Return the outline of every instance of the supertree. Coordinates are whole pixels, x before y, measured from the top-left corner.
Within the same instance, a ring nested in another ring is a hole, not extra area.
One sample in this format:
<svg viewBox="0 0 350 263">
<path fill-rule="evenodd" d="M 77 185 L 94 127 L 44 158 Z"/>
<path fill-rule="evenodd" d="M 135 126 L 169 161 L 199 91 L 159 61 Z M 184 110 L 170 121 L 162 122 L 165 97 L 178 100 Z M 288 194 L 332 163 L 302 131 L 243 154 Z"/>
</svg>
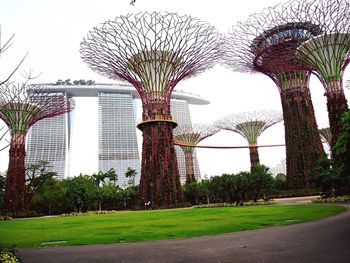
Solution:
<svg viewBox="0 0 350 263">
<path fill-rule="evenodd" d="M 330 149 L 331 152 L 332 150 L 331 145 L 332 140 L 332 136 L 331 131 L 329 127 L 325 127 L 327 128 L 323 128 L 319 129 L 319 132 L 321 137 L 326 144 L 327 142 L 327 144 Z"/>
<path fill-rule="evenodd" d="M 73 106 L 63 94 L 52 93 L 48 93 L 47 89 L 39 87 L 35 87 L 25 84 L 16 84 L 8 82 L 0 86 L 0 117 L 9 127 L 11 138 L 9 153 L 9 164 L 5 184 L 4 210 L 16 214 L 20 214 L 24 212 L 26 208 L 25 164 L 25 158 L 26 154 L 25 145 L 25 140 L 28 130 L 33 124 L 42 119 L 56 116 L 67 112 L 73 109 Z"/>
<path fill-rule="evenodd" d="M 285 4 L 266 9 L 260 13 L 251 15 L 245 22 L 238 23 L 227 35 L 225 45 L 224 63 L 227 67 L 236 71 L 252 73 L 261 73 L 266 75 L 274 81 L 280 93 L 285 130 L 287 177 L 288 184 L 292 188 L 301 188 L 308 187 L 308 180 L 309 174 L 316 162 L 323 155 L 323 149 L 318 130 L 308 85 L 311 72 L 305 69 L 296 61 L 295 52 L 300 44 L 323 32 L 318 25 L 308 22 L 305 15 L 310 6 L 306 1 L 292 1 Z"/>
<path fill-rule="evenodd" d="M 301 44 L 296 53 L 297 58 L 302 62 L 305 67 L 313 71 L 322 83 L 325 89 L 325 94 L 327 98 L 327 107 L 329 116 L 329 120 L 332 137 L 331 147 L 333 147 L 339 136 L 341 128 L 341 115 L 349 109 L 343 88 L 343 77 L 344 71 L 350 60 L 350 5 L 348 0 L 319 0 L 315 3 L 313 3 L 306 13 L 308 21 L 320 26 L 323 33 L 313 37 Z"/>
<path fill-rule="evenodd" d="M 81 44 L 81 52 L 83 60 L 95 71 L 110 78 L 130 82 L 137 90 L 141 98 L 143 106 L 142 121 L 138 126 L 143 131 L 143 139 L 140 190 L 139 200 L 141 205 L 145 202 L 150 202 L 153 208 L 165 206 L 169 207 L 178 205 L 183 199 L 173 141 L 173 129 L 178 124 L 171 118 L 170 107 L 171 94 L 176 84 L 181 80 L 195 75 L 213 66 L 220 56 L 220 47 L 221 39 L 216 30 L 207 23 L 198 20 L 185 15 L 181 16 L 174 13 L 145 12 L 134 15 L 121 16 L 112 21 L 107 21 L 99 28 L 95 28 Z"/>
<path fill-rule="evenodd" d="M 186 183 L 196 182 L 194 171 L 193 162 L 193 152 L 194 148 L 198 143 L 207 138 L 213 135 L 219 131 L 219 128 L 213 125 L 205 124 L 195 124 L 191 125 L 182 125 L 177 127 L 174 131 L 174 142 L 181 147 L 185 155 L 186 171 Z"/>
<path fill-rule="evenodd" d="M 259 136 L 268 128 L 277 123 L 283 121 L 281 113 L 274 111 L 262 110 L 264 111 L 255 111 L 245 112 L 234 114 L 228 116 L 218 120 L 215 124 L 221 129 L 232 131 L 237 133 L 243 136 L 247 141 L 249 146 L 251 167 L 261 164 L 260 163 L 257 142 Z"/>
</svg>

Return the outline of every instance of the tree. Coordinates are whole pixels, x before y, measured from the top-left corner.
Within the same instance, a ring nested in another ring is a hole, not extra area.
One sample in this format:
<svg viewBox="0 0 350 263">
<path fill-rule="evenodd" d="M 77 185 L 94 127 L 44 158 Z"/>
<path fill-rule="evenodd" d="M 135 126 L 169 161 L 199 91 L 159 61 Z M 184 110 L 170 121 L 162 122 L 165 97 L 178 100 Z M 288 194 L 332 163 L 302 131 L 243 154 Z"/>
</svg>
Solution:
<svg viewBox="0 0 350 263">
<path fill-rule="evenodd" d="M 137 186 L 132 186 L 122 190 L 123 202 L 124 209 L 131 209 L 137 207 L 138 203 L 138 197 L 139 187 Z"/>
<path fill-rule="evenodd" d="M 203 192 L 202 193 L 201 183 L 196 181 L 194 182 L 186 183 L 183 188 L 183 191 L 185 200 L 193 205 L 199 204 L 200 200 L 202 196 Z"/>
<path fill-rule="evenodd" d="M 68 183 L 66 193 L 67 204 L 69 208 L 77 212 L 86 211 L 91 208 L 96 198 L 96 192 L 97 188 L 94 182 L 90 176 L 82 174 L 69 180 Z"/>
<path fill-rule="evenodd" d="M 95 81 L 93 80 L 87 80 L 86 83 L 86 85 L 91 86 L 91 85 L 95 85 Z"/>
<path fill-rule="evenodd" d="M 115 170 L 116 169 L 112 168 L 108 170 L 106 174 L 106 178 L 108 178 L 112 183 L 113 181 L 114 186 L 116 186 L 116 182 L 118 181 L 118 175 L 117 175 Z"/>
<path fill-rule="evenodd" d="M 99 171 L 97 174 L 95 173 L 91 175 L 92 178 L 96 186 L 99 187 L 101 186 L 101 183 L 105 183 L 105 179 L 107 178 L 107 174 L 102 171 Z"/>
<path fill-rule="evenodd" d="M 350 189 L 350 111 L 343 113 L 341 130 L 340 135 L 334 147 L 335 166 L 339 169 L 340 180 L 343 190 L 341 191 L 349 193 Z"/>
<path fill-rule="evenodd" d="M 287 190 L 288 189 L 288 185 L 286 179 L 286 175 L 282 173 L 278 173 L 274 179 L 273 183 L 273 187 L 275 191 L 283 190 Z"/>
<path fill-rule="evenodd" d="M 234 202 L 238 205 L 242 206 L 244 202 L 248 200 L 250 195 L 250 187 L 249 183 L 250 173 L 245 171 L 243 171 L 235 175 L 236 180 L 235 189 L 235 197 Z"/>
<path fill-rule="evenodd" d="M 51 178 L 46 181 L 38 192 L 34 196 L 31 201 L 30 205 L 31 209 L 40 214 L 49 214 L 47 215 L 56 214 L 60 214 L 68 212 L 67 207 L 66 196 L 66 192 L 68 180 L 56 180 L 55 178 Z"/>
<path fill-rule="evenodd" d="M 327 197 L 330 196 L 334 196 L 335 192 L 336 189 L 339 184 L 339 176 L 338 172 L 334 169 L 332 160 L 328 159 L 326 155 L 323 155 L 317 162 L 315 166 L 310 175 L 311 175 L 311 179 L 313 184 L 321 189 L 323 195 Z"/>
<path fill-rule="evenodd" d="M 33 164 L 26 165 L 25 176 L 26 176 L 27 196 L 27 205 L 29 204 L 36 193 L 42 188 L 45 183 L 45 182 L 54 177 L 57 176 L 57 173 L 50 171 L 49 171 L 52 167 L 49 163 L 48 161 L 39 161 Z"/>
<path fill-rule="evenodd" d="M 130 167 L 128 167 L 126 172 L 125 173 L 126 178 L 129 178 L 128 182 L 129 186 L 134 186 L 135 184 L 135 177 L 137 173 L 138 172 L 134 169 Z"/>
<path fill-rule="evenodd" d="M 99 210 L 104 209 L 108 210 L 121 208 L 122 197 L 122 193 L 120 188 L 117 186 L 113 186 L 115 185 L 109 183 L 104 185 L 98 189 Z"/>
<path fill-rule="evenodd" d="M 258 198 L 262 197 L 265 201 L 269 199 L 268 196 L 272 189 L 273 179 L 273 178 L 269 170 L 269 168 L 263 165 L 258 165 L 251 168 L 251 173 L 249 177 L 249 182 L 250 192 L 252 195 L 254 202 L 256 202 Z"/>
</svg>

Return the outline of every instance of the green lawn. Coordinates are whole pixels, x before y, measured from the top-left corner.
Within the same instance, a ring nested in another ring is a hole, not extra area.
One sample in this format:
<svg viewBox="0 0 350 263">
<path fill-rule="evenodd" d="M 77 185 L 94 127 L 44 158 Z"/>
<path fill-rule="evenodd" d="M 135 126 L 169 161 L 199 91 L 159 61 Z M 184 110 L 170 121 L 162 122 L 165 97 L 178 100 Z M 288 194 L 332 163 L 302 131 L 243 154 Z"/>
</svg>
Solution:
<svg viewBox="0 0 350 263">
<path fill-rule="evenodd" d="M 114 214 L 81 216 L 20 219 L 0 222 L 0 246 L 33 247 L 43 246 L 42 242 L 55 241 L 64 241 L 62 245 L 70 245 L 125 242 L 200 236 L 254 229 L 276 225 L 285 225 L 305 221 L 313 220 L 343 212 L 345 208 L 339 206 L 319 205 L 279 206 L 269 206 L 232 207 L 220 208 L 199 208 L 128 212 L 122 212 Z"/>
</svg>

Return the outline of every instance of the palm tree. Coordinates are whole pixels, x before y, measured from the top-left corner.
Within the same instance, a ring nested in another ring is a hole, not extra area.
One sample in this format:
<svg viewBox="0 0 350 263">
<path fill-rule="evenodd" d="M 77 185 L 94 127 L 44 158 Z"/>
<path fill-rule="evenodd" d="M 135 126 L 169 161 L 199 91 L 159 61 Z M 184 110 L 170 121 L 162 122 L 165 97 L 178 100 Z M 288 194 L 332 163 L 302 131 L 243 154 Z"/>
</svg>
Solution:
<svg viewBox="0 0 350 263">
<path fill-rule="evenodd" d="M 130 178 L 128 182 L 129 186 L 134 186 L 135 184 L 135 177 L 137 173 L 138 172 L 134 169 L 130 167 L 128 167 L 126 173 L 125 171 L 125 176 L 128 178 Z"/>
<path fill-rule="evenodd" d="M 112 169 L 109 169 L 105 175 L 106 175 L 106 179 L 107 178 L 111 181 L 113 181 L 115 187 L 116 183 L 117 179 L 118 181 L 118 174 L 117 176 L 116 172 L 114 168 L 110 168 Z"/>
</svg>

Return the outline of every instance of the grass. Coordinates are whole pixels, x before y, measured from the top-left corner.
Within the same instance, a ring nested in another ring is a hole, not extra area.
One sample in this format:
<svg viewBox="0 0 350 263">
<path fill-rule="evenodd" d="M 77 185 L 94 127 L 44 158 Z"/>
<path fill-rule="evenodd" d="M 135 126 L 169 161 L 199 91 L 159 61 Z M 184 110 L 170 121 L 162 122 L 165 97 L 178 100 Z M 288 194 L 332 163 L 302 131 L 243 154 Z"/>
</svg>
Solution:
<svg viewBox="0 0 350 263">
<path fill-rule="evenodd" d="M 224 233 L 255 229 L 270 226 L 293 224 L 298 222 L 314 220 L 340 213 L 346 209 L 340 206 L 320 205 L 294 205 L 289 206 L 267 206 L 245 207 L 204 208 L 161 210 L 129 212 L 124 212 L 113 214 L 64 217 L 32 218 L 0 221 L 0 246 L 9 247 L 13 246 L 20 247 L 36 247 L 52 245 L 73 245 L 126 242 L 191 237 Z"/>
</svg>

